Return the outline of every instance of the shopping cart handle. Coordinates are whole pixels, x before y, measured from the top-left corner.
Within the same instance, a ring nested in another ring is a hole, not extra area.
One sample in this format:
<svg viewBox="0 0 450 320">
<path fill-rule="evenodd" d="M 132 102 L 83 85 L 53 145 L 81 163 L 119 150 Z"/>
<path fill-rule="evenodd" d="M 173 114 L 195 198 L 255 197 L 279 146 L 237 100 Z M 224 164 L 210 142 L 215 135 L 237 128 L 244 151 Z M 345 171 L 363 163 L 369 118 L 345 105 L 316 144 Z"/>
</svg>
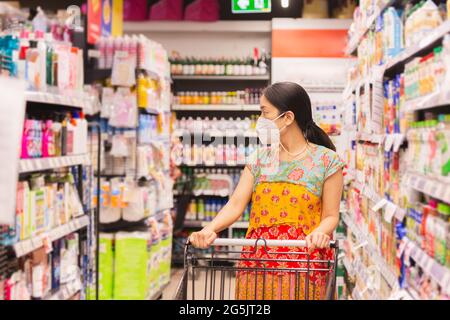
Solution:
<svg viewBox="0 0 450 320">
<path fill-rule="evenodd" d="M 276 240 L 254 239 L 240 239 L 222 238 L 218 238 L 213 242 L 212 246 L 265 246 L 272 247 L 270 246 L 279 247 L 306 247 L 306 240 Z M 333 239 L 330 243 L 330 248 L 335 248 L 338 246 L 338 242 Z"/>
</svg>

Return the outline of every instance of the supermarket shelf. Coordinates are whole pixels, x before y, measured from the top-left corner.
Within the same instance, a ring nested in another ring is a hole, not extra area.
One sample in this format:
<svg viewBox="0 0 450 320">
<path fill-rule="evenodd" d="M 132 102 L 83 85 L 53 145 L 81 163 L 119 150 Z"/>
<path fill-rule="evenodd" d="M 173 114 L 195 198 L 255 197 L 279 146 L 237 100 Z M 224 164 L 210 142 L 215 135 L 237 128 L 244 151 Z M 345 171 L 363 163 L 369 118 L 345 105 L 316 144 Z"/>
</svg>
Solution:
<svg viewBox="0 0 450 320">
<path fill-rule="evenodd" d="M 404 249 L 402 253 L 409 252 L 409 256 L 421 266 L 425 273 L 435 280 L 447 294 L 450 294 L 450 269 L 445 267 L 432 258 L 425 252 L 415 243 L 409 239 L 405 237 L 403 240 L 405 244 Z"/>
<path fill-rule="evenodd" d="M 397 276 L 390 266 L 387 264 L 385 259 L 380 255 L 379 250 L 372 245 L 371 242 L 367 236 L 367 233 L 362 231 L 359 227 L 354 224 L 350 217 L 346 214 L 342 214 L 342 219 L 356 237 L 360 243 L 367 242 L 366 248 L 368 248 L 371 256 L 378 266 L 382 275 L 385 279 L 394 292 L 399 286 Z"/>
<path fill-rule="evenodd" d="M 160 111 L 156 110 L 157 109 L 147 108 L 138 108 L 139 112 L 146 114 L 153 115 L 159 115 Z"/>
<path fill-rule="evenodd" d="M 364 36 L 374 24 L 375 23 L 377 18 L 383 13 L 385 9 L 392 5 L 397 1 L 394 0 L 390 0 L 379 8 L 370 18 L 368 18 L 365 28 L 358 34 L 352 39 L 350 39 L 349 44 L 346 50 L 346 55 L 350 55 L 356 51 L 360 43 Z"/>
<path fill-rule="evenodd" d="M 270 76 L 268 74 L 264 75 L 249 75 L 251 76 L 245 75 L 172 75 L 172 79 L 175 80 L 231 80 L 254 81 L 266 81 L 270 80 Z"/>
<path fill-rule="evenodd" d="M 86 214 L 82 216 L 72 220 L 68 223 L 61 226 L 57 227 L 46 233 L 33 237 L 33 238 L 21 241 L 14 244 L 13 247 L 17 257 L 23 256 L 43 246 L 46 240 L 54 241 L 63 237 L 71 233 L 81 229 L 85 227 L 89 224 L 89 218 Z"/>
<path fill-rule="evenodd" d="M 385 203 L 380 208 L 385 206 L 389 209 L 389 213 L 385 212 L 385 215 L 388 214 L 392 216 L 388 217 L 385 216 L 385 219 L 390 220 L 395 216 L 399 221 L 402 221 L 406 214 L 406 210 L 398 206 L 389 200 L 382 196 L 381 196 L 374 190 L 370 187 L 366 185 L 363 185 L 363 187 L 361 191 L 361 194 L 365 196 L 375 203 L 375 206 L 379 206 L 381 202 Z"/>
<path fill-rule="evenodd" d="M 414 56 L 424 49 L 442 38 L 448 33 L 450 32 L 450 21 L 446 21 L 441 25 L 433 31 L 433 32 L 423 39 L 417 44 L 407 48 L 401 53 L 387 62 L 385 66 L 385 70 L 388 70 L 399 64 L 403 63 L 410 58 Z"/>
<path fill-rule="evenodd" d="M 449 95 L 447 94 L 440 95 L 442 94 L 438 91 L 429 95 L 411 100 L 406 101 L 404 104 L 405 111 L 413 112 L 414 111 L 424 110 L 441 106 L 450 105 L 450 99 L 446 98 Z"/>
<path fill-rule="evenodd" d="M 416 172 L 410 171 L 406 173 L 406 181 L 408 185 L 417 190 L 438 199 L 450 204 L 450 188 L 448 182 L 446 183 L 430 177 L 428 177 Z"/>
<path fill-rule="evenodd" d="M 78 155 L 58 157 L 41 158 L 29 159 L 21 159 L 19 162 L 19 173 L 23 173 L 54 169 L 64 167 L 79 165 L 90 165 L 90 154 L 81 154 L 83 155 Z"/>
<path fill-rule="evenodd" d="M 67 300 L 72 297 L 82 289 L 82 285 L 80 279 L 77 279 L 73 281 L 63 285 L 61 287 L 56 293 L 52 294 L 49 296 L 44 298 L 44 300 Z"/>
<path fill-rule="evenodd" d="M 247 33 L 271 33 L 272 28 L 271 21 L 254 21 L 237 20 L 233 21 L 200 22 L 181 21 L 173 22 L 148 21 L 142 22 L 124 22 L 124 33 L 149 33 L 162 32 L 166 33 L 168 32 L 185 33 L 190 32 L 213 33 L 240 33 L 238 34 Z"/>
<path fill-rule="evenodd" d="M 383 143 L 384 139 L 384 135 L 378 134 L 372 134 L 361 132 L 356 132 L 356 138 L 361 141 L 363 141 L 380 144 Z"/>
<path fill-rule="evenodd" d="M 26 91 L 25 96 L 26 101 L 31 102 L 48 104 L 57 105 L 62 105 L 79 108 L 85 109 L 91 103 L 88 99 L 90 98 L 78 97 L 72 97 L 69 95 L 65 95 L 46 92 Z"/>
</svg>

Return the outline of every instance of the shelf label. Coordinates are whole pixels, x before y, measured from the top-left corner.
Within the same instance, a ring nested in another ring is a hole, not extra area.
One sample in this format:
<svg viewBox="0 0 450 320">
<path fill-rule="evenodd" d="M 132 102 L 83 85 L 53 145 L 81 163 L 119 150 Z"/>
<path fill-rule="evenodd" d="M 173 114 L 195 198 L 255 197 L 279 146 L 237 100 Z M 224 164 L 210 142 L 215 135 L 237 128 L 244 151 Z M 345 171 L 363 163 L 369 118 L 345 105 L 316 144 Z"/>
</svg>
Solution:
<svg viewBox="0 0 450 320">
<path fill-rule="evenodd" d="M 382 199 L 375 204 L 376 205 L 372 207 L 372 211 L 376 211 L 375 212 L 379 210 L 385 206 L 388 202 L 387 200 L 383 198 L 384 199 Z"/>
<path fill-rule="evenodd" d="M 396 136 L 392 134 L 388 134 L 387 136 L 386 134 L 385 145 L 384 143 L 385 148 L 384 148 L 386 152 L 390 151 L 393 145 L 395 137 Z"/>
<path fill-rule="evenodd" d="M 389 223 L 391 223 L 395 213 L 397 209 L 397 206 L 393 203 L 389 201 L 388 201 L 386 205 L 386 208 L 384 214 L 384 220 Z"/>
</svg>

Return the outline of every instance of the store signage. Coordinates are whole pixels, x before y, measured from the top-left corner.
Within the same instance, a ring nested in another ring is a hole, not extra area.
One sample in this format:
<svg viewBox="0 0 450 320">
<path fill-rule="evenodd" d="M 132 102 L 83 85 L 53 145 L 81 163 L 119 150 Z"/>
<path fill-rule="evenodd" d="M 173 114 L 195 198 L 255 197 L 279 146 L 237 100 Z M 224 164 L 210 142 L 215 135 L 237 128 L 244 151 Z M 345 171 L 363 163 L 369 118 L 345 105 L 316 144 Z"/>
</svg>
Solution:
<svg viewBox="0 0 450 320">
<path fill-rule="evenodd" d="M 88 0 L 88 44 L 95 44 L 101 36 L 107 37 L 112 36 L 121 36 L 123 32 L 123 0 Z"/>
<path fill-rule="evenodd" d="M 235 13 L 266 13 L 271 12 L 271 0 L 232 0 L 232 12 Z"/>
</svg>

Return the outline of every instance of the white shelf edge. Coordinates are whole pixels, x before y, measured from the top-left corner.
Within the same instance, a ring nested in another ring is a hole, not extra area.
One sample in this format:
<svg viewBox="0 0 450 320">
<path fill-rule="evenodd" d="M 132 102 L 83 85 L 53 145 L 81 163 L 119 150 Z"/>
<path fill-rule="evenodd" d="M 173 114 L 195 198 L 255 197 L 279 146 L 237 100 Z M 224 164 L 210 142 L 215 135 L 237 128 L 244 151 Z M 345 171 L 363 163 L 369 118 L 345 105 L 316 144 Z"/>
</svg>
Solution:
<svg viewBox="0 0 450 320">
<path fill-rule="evenodd" d="M 443 182 L 431 177 L 426 176 L 417 172 L 411 171 L 406 172 L 406 178 L 410 186 L 414 189 L 418 191 L 434 197 L 447 203 L 450 203 L 450 189 L 447 183 Z"/>
<path fill-rule="evenodd" d="M 410 257 L 418 263 L 426 273 L 430 276 L 448 293 L 450 292 L 450 269 L 440 264 L 432 258 L 424 251 L 413 241 L 405 237 L 404 240 L 408 245 L 412 246 L 412 249 Z M 439 270 L 442 274 L 442 278 L 432 272 L 431 270 L 426 270 L 419 260 L 423 259 L 427 262 L 424 263 L 427 264 L 431 261 L 432 267 L 429 269 Z"/>
<path fill-rule="evenodd" d="M 172 107 L 172 111 L 260 111 L 260 106 L 258 105 L 173 105 Z"/>
<path fill-rule="evenodd" d="M 61 286 L 59 290 L 55 293 L 48 297 L 45 297 L 44 300 L 66 300 L 72 297 L 78 292 L 80 291 L 81 284 L 80 279 L 77 279 L 70 282 Z"/>
<path fill-rule="evenodd" d="M 86 98 L 80 97 L 75 97 L 47 92 L 31 91 L 25 91 L 25 100 L 29 102 L 45 103 L 49 104 L 58 105 L 62 105 L 84 109 L 86 108 L 86 105 L 90 104 L 87 97 Z"/>
<path fill-rule="evenodd" d="M 272 29 L 271 21 L 254 21 L 237 20 L 233 21 L 200 22 L 182 21 L 153 21 L 131 22 L 124 22 L 124 33 L 128 33 L 169 32 L 186 33 L 193 32 L 220 33 L 218 32 L 227 33 L 271 33 Z"/>
<path fill-rule="evenodd" d="M 19 159 L 19 173 L 23 173 L 37 171 L 47 170 L 76 165 L 88 165 L 90 162 L 90 154 L 83 154 L 81 155 L 76 155 L 57 157 L 40 158 L 24 159 Z"/>
<path fill-rule="evenodd" d="M 89 224 L 89 218 L 86 214 L 82 216 L 78 217 L 63 225 L 57 227 L 47 232 L 37 236 L 17 242 L 13 246 L 15 252 L 17 257 L 23 256 L 37 249 L 38 249 L 44 245 L 44 239 L 48 236 L 51 241 L 54 241 L 63 237 L 71 233 L 81 229 Z"/>
</svg>

